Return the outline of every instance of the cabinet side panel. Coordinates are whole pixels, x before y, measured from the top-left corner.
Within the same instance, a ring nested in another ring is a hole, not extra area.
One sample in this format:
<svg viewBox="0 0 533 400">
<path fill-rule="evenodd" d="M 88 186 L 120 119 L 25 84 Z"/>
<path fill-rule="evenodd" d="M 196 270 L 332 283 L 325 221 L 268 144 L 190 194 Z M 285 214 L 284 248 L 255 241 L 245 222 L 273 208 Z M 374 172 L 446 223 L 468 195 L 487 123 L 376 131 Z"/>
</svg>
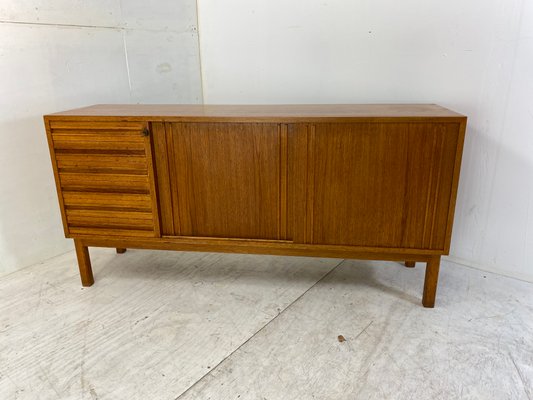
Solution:
<svg viewBox="0 0 533 400">
<path fill-rule="evenodd" d="M 46 131 L 47 139 L 51 160 L 56 188 L 62 221 L 65 236 L 68 237 L 69 235 L 69 231 L 65 209 L 65 206 L 60 181 L 58 169 L 58 162 L 57 157 L 55 153 L 54 144 L 51 131 L 50 124 L 47 118 L 44 118 L 44 122 Z"/>
<path fill-rule="evenodd" d="M 461 165 L 466 129 L 467 120 L 465 119 L 459 124 L 458 131 L 458 135 L 456 152 L 452 184 L 452 190 L 450 196 L 450 200 L 445 241 L 445 254 L 449 254 L 450 248 L 452 231 L 454 220 L 455 208 L 458 189 Z"/>
<path fill-rule="evenodd" d="M 459 124 L 434 124 L 434 128 L 442 139 L 440 148 L 441 156 L 435 191 L 435 199 L 433 207 L 433 214 L 432 227 L 429 241 L 424 248 L 445 250 L 446 244 L 446 235 L 451 198 L 455 159 L 458 139 L 458 130 Z"/>
</svg>

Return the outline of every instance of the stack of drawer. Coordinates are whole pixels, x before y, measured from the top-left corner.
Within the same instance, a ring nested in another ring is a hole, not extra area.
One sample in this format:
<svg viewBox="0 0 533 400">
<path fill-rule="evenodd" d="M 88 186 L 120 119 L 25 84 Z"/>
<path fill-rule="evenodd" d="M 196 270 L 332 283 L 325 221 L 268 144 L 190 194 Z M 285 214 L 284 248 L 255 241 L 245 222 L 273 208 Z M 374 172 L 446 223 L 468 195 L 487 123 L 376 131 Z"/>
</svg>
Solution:
<svg viewBox="0 0 533 400">
<path fill-rule="evenodd" d="M 64 217 L 67 227 L 67 235 L 108 235 L 146 237 L 154 237 L 156 221 L 151 193 L 152 189 L 149 164 L 150 160 L 150 143 L 145 122 L 109 122 L 51 121 L 47 131 L 57 169 L 56 177 L 59 194 L 64 206 Z"/>
</svg>

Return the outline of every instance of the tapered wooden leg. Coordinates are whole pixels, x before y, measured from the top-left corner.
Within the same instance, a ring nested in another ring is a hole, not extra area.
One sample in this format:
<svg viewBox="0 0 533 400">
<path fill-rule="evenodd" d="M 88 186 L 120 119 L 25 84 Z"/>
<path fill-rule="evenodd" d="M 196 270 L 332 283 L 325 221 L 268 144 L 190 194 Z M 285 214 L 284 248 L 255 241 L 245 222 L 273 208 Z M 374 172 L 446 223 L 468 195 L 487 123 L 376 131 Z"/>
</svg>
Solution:
<svg viewBox="0 0 533 400">
<path fill-rule="evenodd" d="M 414 268 L 416 263 L 415 261 L 405 261 L 405 267 L 410 268 Z"/>
<path fill-rule="evenodd" d="M 87 246 L 83 246 L 81 241 L 77 239 L 74 239 L 75 248 L 77 257 L 80 274 L 82 285 L 86 287 L 93 285 L 94 281 L 91 265 L 90 258 Z"/>
<path fill-rule="evenodd" d="M 424 307 L 433 308 L 435 304 L 436 292 L 437 288 L 439 271 L 440 265 L 440 256 L 435 256 L 430 259 L 427 263 L 426 269 L 424 286 L 422 303 Z"/>
<path fill-rule="evenodd" d="M 116 252 L 117 254 L 121 254 L 125 253 L 127 249 L 125 248 L 116 248 Z"/>
</svg>

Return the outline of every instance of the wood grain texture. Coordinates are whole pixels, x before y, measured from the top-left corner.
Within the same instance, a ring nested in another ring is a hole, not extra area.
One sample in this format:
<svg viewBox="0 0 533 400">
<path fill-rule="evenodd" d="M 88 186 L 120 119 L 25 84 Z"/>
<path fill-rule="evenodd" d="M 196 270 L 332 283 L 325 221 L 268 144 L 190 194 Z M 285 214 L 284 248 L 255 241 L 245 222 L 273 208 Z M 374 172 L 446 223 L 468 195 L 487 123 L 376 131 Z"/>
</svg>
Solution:
<svg viewBox="0 0 533 400">
<path fill-rule="evenodd" d="M 157 187 L 157 177 L 154 164 L 154 156 L 152 144 L 152 140 L 149 129 L 146 126 L 143 130 L 145 149 L 145 153 L 147 168 L 147 173 L 150 197 L 151 201 L 151 206 L 153 226 L 154 236 L 157 237 L 161 236 L 159 205 L 159 197 Z"/>
<path fill-rule="evenodd" d="M 151 200 L 149 194 L 115 193 L 85 192 L 63 192 L 64 203 L 66 208 L 73 208 L 111 210 L 131 210 L 149 212 L 151 209 Z"/>
<path fill-rule="evenodd" d="M 319 245 L 315 244 L 299 244 L 288 241 L 247 239 L 210 238 L 194 237 L 168 237 L 156 238 L 110 237 L 96 237 L 91 232 L 80 237 L 85 245 L 97 247 L 121 247 L 143 249 L 148 249 L 234 253 L 284 255 L 322 257 L 400 261 L 408 259 L 415 261 L 427 262 L 432 256 L 440 254 L 440 251 L 420 249 L 386 248 L 347 246 Z"/>
<path fill-rule="evenodd" d="M 172 193 L 176 195 L 181 235 L 198 236 L 270 239 L 280 239 L 281 192 L 280 185 L 282 140 L 277 124 L 172 124 L 172 143 L 170 159 L 175 161 L 176 181 L 171 181 Z"/>
<path fill-rule="evenodd" d="M 176 235 L 182 235 L 183 229 L 190 230 L 191 228 L 191 222 L 189 216 L 181 212 L 182 208 L 180 205 L 180 197 L 178 193 L 178 162 L 187 163 L 187 160 L 184 158 L 186 150 L 180 152 L 179 149 L 176 136 L 174 133 L 173 124 L 165 124 L 166 146 L 166 150 L 168 154 L 168 169 L 170 186 L 169 189 L 171 193 L 172 209 L 171 215 L 173 219 L 173 233 L 169 233 L 163 232 L 163 234 Z"/>
<path fill-rule="evenodd" d="M 445 255 L 449 254 L 450 250 L 452 231 L 454 220 L 456 202 L 459 183 L 459 179 L 461 167 L 461 164 L 467 124 L 465 119 L 459 123 L 459 134 L 457 142 L 456 152 L 453 173 L 453 178 L 451 188 L 448 212 L 447 226 L 445 238 Z"/>
<path fill-rule="evenodd" d="M 160 219 L 161 233 L 165 235 L 175 235 L 179 234 L 174 225 L 174 214 L 173 210 L 179 206 L 173 207 L 172 187 L 171 182 L 168 143 L 167 141 L 166 124 L 155 122 L 152 125 L 152 134 L 154 158 L 154 162 L 159 200 Z M 179 220 L 177 225 L 179 226 Z"/>
<path fill-rule="evenodd" d="M 143 155 L 121 154 L 87 154 L 57 153 L 56 158 L 59 171 L 100 171 L 107 172 L 118 171 L 126 173 L 147 174 L 147 168 L 146 157 Z"/>
<path fill-rule="evenodd" d="M 62 191 L 60 182 L 59 173 L 58 162 L 54 146 L 52 135 L 52 131 L 50 126 L 50 122 L 45 116 L 44 122 L 47 139 L 48 146 L 51 159 L 52 166 L 57 195 L 59 204 L 62 221 L 63 228 L 65 237 L 69 237 L 69 232 L 67 220 L 66 215 L 66 206 Z"/>
<path fill-rule="evenodd" d="M 97 235 L 106 234 L 132 236 L 159 236 L 159 223 L 154 171 L 151 162 L 152 158 L 150 137 L 146 135 L 146 123 L 123 121 L 119 122 L 101 121 L 54 121 L 50 123 L 49 137 L 55 163 L 54 168 L 58 181 L 58 188 L 62 204 L 66 234 L 69 238 L 91 233 Z"/>
<path fill-rule="evenodd" d="M 78 264 L 82 286 L 86 287 L 94 285 L 94 280 L 90 258 L 87 246 L 83 245 L 81 241 L 75 238 L 74 242 L 75 248 Z"/>
<path fill-rule="evenodd" d="M 330 122 L 342 120 L 350 122 L 353 118 L 361 119 L 384 120 L 392 118 L 396 119 L 401 118 L 413 120 L 420 119 L 436 121 L 443 118 L 448 119 L 455 118 L 459 121 L 466 118 L 462 115 L 435 104 L 356 104 L 288 105 L 185 105 L 181 104 L 161 105 L 120 105 L 96 105 L 52 114 L 46 117 L 53 119 L 57 118 L 65 121 L 70 119 L 76 120 L 80 123 L 85 120 L 90 120 L 96 117 L 133 121 L 147 119 L 154 121 L 188 121 L 201 122 L 210 121 L 239 122 L 262 122 L 274 120 L 278 122 L 320 122 L 328 118 Z"/>
<path fill-rule="evenodd" d="M 142 237 L 149 238 L 154 237 L 153 227 L 150 229 L 145 229 L 141 226 L 133 224 L 124 227 L 124 228 L 102 225 L 97 227 L 87 226 L 89 224 L 82 224 L 70 227 L 70 233 L 72 238 L 81 238 L 86 236 L 107 237 Z M 105 246 L 108 247 L 117 247 L 115 246 Z"/>
<path fill-rule="evenodd" d="M 315 151 L 316 141 L 316 125 L 308 125 L 307 132 L 307 145 L 306 154 L 307 158 L 306 185 L 306 201 L 305 224 L 305 243 L 313 243 L 315 237 L 314 233 L 315 213 L 315 190 L 318 174 L 322 179 L 321 171 L 317 169 L 317 162 L 324 159 L 324 154 L 319 154 Z M 320 239 L 317 239 L 317 243 L 320 243 Z M 345 244 L 340 242 L 334 244 Z"/>
<path fill-rule="evenodd" d="M 308 218 L 312 221 L 309 227 L 310 233 L 307 238 L 308 243 L 390 247 L 401 247 L 404 182 L 407 167 L 405 162 L 407 150 L 408 124 L 317 124 L 315 144 L 309 147 L 309 158 L 316 160 L 315 172 L 309 169 L 310 179 L 308 194 L 308 202 L 313 201 L 313 205 L 308 207 Z"/>
<path fill-rule="evenodd" d="M 153 230 L 154 226 L 153 216 L 151 212 L 121 211 L 104 210 L 68 209 L 66 211 L 68 224 L 73 227 L 79 226 L 92 227 L 120 227 L 125 228 L 133 226 L 142 229 Z"/>
<path fill-rule="evenodd" d="M 114 132 L 87 134 L 83 134 L 71 133 L 67 134 L 59 133 L 52 135 L 56 151 L 76 151 L 81 152 L 82 150 L 107 152 L 111 154 L 119 151 L 123 153 L 128 152 L 135 154 L 142 154 L 145 148 L 143 138 L 138 130 L 133 136 L 128 131 L 128 135 L 119 135 Z"/>
<path fill-rule="evenodd" d="M 61 187 L 65 190 L 75 190 L 82 191 L 92 189 L 106 191 L 111 190 L 119 192 L 134 193 L 150 193 L 149 179 L 147 175 L 127 174 L 119 173 L 111 174 L 97 172 L 87 173 L 65 172 L 59 172 Z"/>
<path fill-rule="evenodd" d="M 452 176 L 453 176 L 457 145 L 460 134 L 459 123 L 441 124 L 418 123 L 409 125 L 409 150 L 407 158 L 408 170 L 405 179 L 407 183 L 405 197 L 404 226 L 405 232 L 402 246 L 440 249 L 444 251 L 448 245 L 446 235 L 448 214 L 453 187 Z"/>
<path fill-rule="evenodd" d="M 280 185 L 279 194 L 279 226 L 278 239 L 286 239 L 289 237 L 287 233 L 288 213 L 288 183 L 289 179 L 288 174 L 288 129 L 286 124 L 282 124 L 279 126 L 280 132 L 280 176 L 279 181 Z"/>
<path fill-rule="evenodd" d="M 288 124 L 288 151 L 289 155 L 288 166 L 288 235 L 292 238 L 295 243 L 305 243 L 306 233 L 307 194 L 308 166 L 308 134 L 309 126 L 306 124 Z"/>
<path fill-rule="evenodd" d="M 449 202 L 458 133 L 458 124 L 390 123 L 355 124 L 317 124 L 314 142 L 309 145 L 309 162 L 315 165 L 308 168 L 308 209 L 307 222 L 308 228 L 307 243 L 335 244 L 363 246 L 421 248 L 445 250 L 445 243 Z"/>
<path fill-rule="evenodd" d="M 424 307 L 429 308 L 433 308 L 435 304 L 436 295 L 438 280 L 440 265 L 440 256 L 434 256 L 429 259 L 426 266 L 425 278 L 424 283 L 422 303 Z"/>
</svg>

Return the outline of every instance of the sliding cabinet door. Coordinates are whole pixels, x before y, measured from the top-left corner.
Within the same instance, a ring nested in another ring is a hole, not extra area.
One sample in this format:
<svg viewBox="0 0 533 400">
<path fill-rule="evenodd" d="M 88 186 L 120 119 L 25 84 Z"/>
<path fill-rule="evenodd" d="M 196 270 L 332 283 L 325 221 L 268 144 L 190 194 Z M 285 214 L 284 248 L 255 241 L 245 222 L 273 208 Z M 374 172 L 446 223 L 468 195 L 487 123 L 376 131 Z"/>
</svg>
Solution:
<svg viewBox="0 0 533 400">
<path fill-rule="evenodd" d="M 461 137 L 458 123 L 399 123 L 320 123 L 313 126 L 290 126 L 289 132 L 301 137 L 302 142 L 307 141 L 307 172 L 305 204 L 306 211 L 301 213 L 301 219 L 305 219 L 305 232 L 301 235 L 304 243 L 389 248 L 409 248 L 446 250 L 448 244 L 449 212 L 457 150 Z"/>
<path fill-rule="evenodd" d="M 287 156 L 286 133 L 279 124 L 259 123 L 152 123 L 161 219 L 162 235 L 251 239 L 282 240 L 287 238 Z"/>
</svg>

